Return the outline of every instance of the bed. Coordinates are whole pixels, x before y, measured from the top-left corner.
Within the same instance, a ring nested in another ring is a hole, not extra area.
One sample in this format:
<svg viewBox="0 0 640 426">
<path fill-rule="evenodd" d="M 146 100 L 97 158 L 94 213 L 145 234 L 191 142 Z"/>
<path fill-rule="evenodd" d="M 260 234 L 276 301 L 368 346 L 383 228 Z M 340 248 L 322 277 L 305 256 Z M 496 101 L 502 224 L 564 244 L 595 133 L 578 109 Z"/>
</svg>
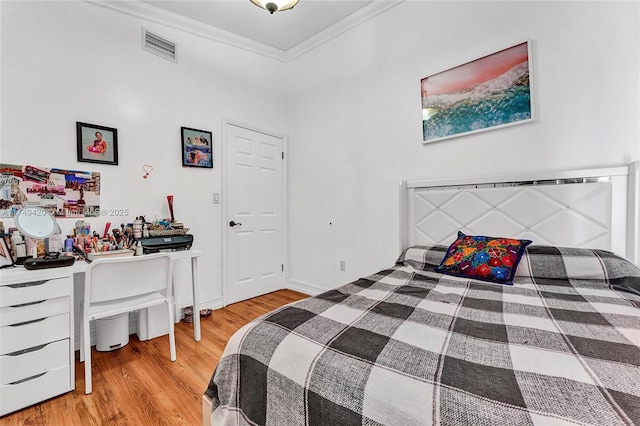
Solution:
<svg viewBox="0 0 640 426">
<path fill-rule="evenodd" d="M 553 425 L 582 424 L 620 425 L 640 424 L 640 271 L 638 264 L 638 216 L 639 162 L 624 167 L 526 176 L 509 176 L 448 181 L 403 182 L 401 186 L 401 244 L 404 248 L 394 266 L 343 286 L 278 309 L 244 326 L 230 339 L 203 398 L 203 424 L 324 424 L 328 425 L 379 424 L 462 424 Z M 512 267 L 512 286 L 434 272 L 452 252 L 449 246 L 461 230 L 466 235 L 497 235 L 534 241 L 522 247 L 520 261 Z"/>
</svg>

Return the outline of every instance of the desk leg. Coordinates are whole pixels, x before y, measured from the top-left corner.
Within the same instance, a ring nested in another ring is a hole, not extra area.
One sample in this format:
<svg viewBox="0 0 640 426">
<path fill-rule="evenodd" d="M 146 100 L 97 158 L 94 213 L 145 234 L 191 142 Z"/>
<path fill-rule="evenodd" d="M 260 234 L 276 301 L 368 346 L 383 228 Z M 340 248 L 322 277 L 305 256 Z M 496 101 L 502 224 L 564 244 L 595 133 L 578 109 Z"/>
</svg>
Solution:
<svg viewBox="0 0 640 426">
<path fill-rule="evenodd" d="M 193 307 L 194 340 L 201 341 L 200 314 L 199 304 L 199 300 L 198 287 L 199 289 L 198 280 L 197 257 L 191 257 L 192 281 Z"/>
</svg>

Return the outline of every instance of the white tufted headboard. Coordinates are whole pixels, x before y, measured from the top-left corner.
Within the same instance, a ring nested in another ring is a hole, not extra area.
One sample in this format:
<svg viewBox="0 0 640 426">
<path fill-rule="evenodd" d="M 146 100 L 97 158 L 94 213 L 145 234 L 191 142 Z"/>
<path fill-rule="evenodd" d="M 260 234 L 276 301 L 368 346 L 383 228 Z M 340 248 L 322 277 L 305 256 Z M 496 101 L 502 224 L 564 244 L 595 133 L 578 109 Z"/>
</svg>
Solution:
<svg viewBox="0 0 640 426">
<path fill-rule="evenodd" d="M 418 244 L 436 244 L 449 245 L 455 238 L 459 230 L 467 234 L 498 236 L 529 239 L 535 244 L 595 248 L 610 250 L 636 263 L 640 263 L 639 243 L 640 161 L 622 167 L 519 175 L 423 181 L 405 181 L 401 183 L 400 199 L 401 249 Z"/>
</svg>

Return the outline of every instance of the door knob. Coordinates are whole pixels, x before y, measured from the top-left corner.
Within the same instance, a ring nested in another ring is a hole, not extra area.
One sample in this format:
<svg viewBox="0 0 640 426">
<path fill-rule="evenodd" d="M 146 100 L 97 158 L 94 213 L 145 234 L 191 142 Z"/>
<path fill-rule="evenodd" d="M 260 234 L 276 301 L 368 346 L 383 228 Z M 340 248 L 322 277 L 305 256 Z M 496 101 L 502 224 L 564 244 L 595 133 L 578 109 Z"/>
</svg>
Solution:
<svg viewBox="0 0 640 426">
<path fill-rule="evenodd" d="M 229 226 L 232 227 L 234 227 L 238 225 L 242 225 L 242 224 L 238 222 L 237 224 L 236 222 L 232 220 L 232 221 L 229 222 Z"/>
</svg>

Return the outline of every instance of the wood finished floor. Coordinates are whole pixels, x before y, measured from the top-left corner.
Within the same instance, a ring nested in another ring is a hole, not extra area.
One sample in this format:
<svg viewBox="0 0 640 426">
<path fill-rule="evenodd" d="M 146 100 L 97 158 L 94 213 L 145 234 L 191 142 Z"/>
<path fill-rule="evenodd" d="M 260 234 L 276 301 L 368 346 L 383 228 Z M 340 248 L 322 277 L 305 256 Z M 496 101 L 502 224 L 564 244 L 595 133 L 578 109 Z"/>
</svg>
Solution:
<svg viewBox="0 0 640 426">
<path fill-rule="evenodd" d="M 245 324 L 261 315 L 285 304 L 308 297 L 304 294 L 289 290 L 282 290 L 219 309 L 201 321 L 202 337 L 200 342 L 194 342 L 192 324 L 180 323 L 175 325 L 177 360 L 172 363 L 169 358 L 169 345 L 167 336 L 155 338 L 150 341 L 140 342 L 135 334 L 130 336 L 130 343 L 122 349 L 112 352 L 97 352 L 92 347 L 93 393 L 85 396 L 84 364 L 79 362 L 76 351 L 75 390 L 44 402 L 0 418 L 0 425 L 181 425 L 200 425 L 202 420 L 201 398 L 228 340 L 234 332 Z"/>
</svg>

